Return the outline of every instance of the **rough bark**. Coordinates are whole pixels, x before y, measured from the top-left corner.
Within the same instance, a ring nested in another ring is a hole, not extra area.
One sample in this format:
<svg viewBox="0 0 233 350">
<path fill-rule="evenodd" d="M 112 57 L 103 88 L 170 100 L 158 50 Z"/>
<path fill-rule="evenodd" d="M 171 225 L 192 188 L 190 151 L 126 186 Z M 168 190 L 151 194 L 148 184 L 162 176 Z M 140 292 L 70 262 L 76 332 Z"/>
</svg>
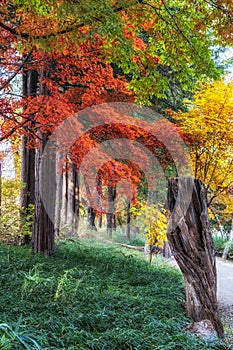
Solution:
<svg viewBox="0 0 233 350">
<path fill-rule="evenodd" d="M 218 314 L 218 309 L 216 293 L 216 267 L 212 237 L 210 232 L 207 208 L 206 190 L 200 180 L 189 178 L 174 178 L 169 180 L 167 205 L 168 213 L 168 239 L 175 258 L 184 276 L 186 287 L 186 304 L 188 317 L 196 322 L 207 319 L 211 321 L 219 336 L 223 335 L 223 327 Z"/>
<path fill-rule="evenodd" d="M 32 214 L 31 213 L 30 205 L 34 206 L 35 202 L 35 149 L 29 148 L 27 147 L 29 140 L 29 136 L 23 136 L 22 141 L 22 147 L 21 170 L 21 184 L 23 184 L 20 195 L 20 209 L 21 223 L 20 232 L 22 229 L 22 224 L 26 219 L 28 214 Z M 29 71 L 24 71 L 23 76 L 23 96 L 25 97 L 32 96 L 36 96 L 37 92 L 38 80 L 38 73 L 34 70 L 27 70 Z"/>
<path fill-rule="evenodd" d="M 23 186 L 21 190 L 20 203 L 21 208 L 22 216 L 26 216 L 26 212 L 29 207 L 29 203 L 30 204 L 34 205 L 35 201 L 35 151 L 36 150 L 27 148 L 28 138 L 23 136 L 22 147 L 22 152 L 21 175 L 21 182 Z"/>
<path fill-rule="evenodd" d="M 54 256 L 55 244 L 54 242 L 55 238 L 54 222 L 55 218 L 55 200 L 54 181 L 56 181 L 56 164 L 55 159 L 46 159 L 47 164 L 44 163 L 44 169 L 46 169 L 46 175 L 49 171 L 50 176 L 48 177 L 43 176 L 43 172 L 41 172 L 41 162 L 43 151 L 45 145 L 47 140 L 47 136 L 43 133 L 43 145 L 37 150 L 36 155 L 36 171 L 35 194 L 35 211 L 33 232 L 32 241 L 32 247 L 35 252 L 42 252 L 48 256 Z M 43 184 L 44 189 L 43 190 L 47 197 L 47 200 L 49 200 L 51 206 L 49 216 L 45 208 L 44 203 L 41 197 L 41 187 L 42 181 L 46 183 Z"/>
<path fill-rule="evenodd" d="M 38 132 L 41 142 L 36 152 L 36 157 L 35 161 L 36 167 L 35 192 L 35 211 L 32 241 L 32 249 L 36 252 L 42 252 L 46 255 L 50 256 L 54 256 L 55 242 L 55 232 L 54 228 L 55 214 L 55 205 L 56 197 L 55 199 L 56 189 L 56 159 L 55 155 L 50 156 L 52 158 L 46 157 L 42 171 L 41 170 L 41 161 L 44 149 L 49 137 L 48 133 L 43 133 L 40 131 Z M 40 89 L 40 94 L 44 96 L 48 94 L 45 84 L 41 82 Z M 47 202 L 46 205 L 49 206 L 49 216 L 44 205 L 45 197 L 42 200 L 40 191 L 42 187 Z M 41 76 L 42 81 L 45 76 L 46 72 L 42 72 Z"/>
</svg>

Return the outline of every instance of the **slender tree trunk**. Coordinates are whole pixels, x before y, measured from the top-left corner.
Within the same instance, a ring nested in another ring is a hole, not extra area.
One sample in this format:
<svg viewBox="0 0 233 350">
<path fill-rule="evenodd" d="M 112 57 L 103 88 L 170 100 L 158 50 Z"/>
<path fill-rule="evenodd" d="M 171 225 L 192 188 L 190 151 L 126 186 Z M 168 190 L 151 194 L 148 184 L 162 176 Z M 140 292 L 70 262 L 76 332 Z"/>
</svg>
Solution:
<svg viewBox="0 0 233 350">
<path fill-rule="evenodd" d="M 54 182 L 52 181 L 56 181 L 56 164 L 55 159 L 46 159 L 47 164 L 43 164 L 47 174 L 49 172 L 50 176 L 48 178 L 43 175 L 43 171 L 41 174 L 41 161 L 44 148 L 47 141 L 47 136 L 44 134 L 40 136 L 43 137 L 43 142 L 41 147 L 37 150 L 36 155 L 36 172 L 35 195 L 35 212 L 33 232 L 32 243 L 32 247 L 35 252 L 42 252 L 48 256 L 54 256 L 55 244 L 54 245 L 55 235 L 54 225 L 55 217 L 55 193 L 57 193 L 53 190 Z M 42 181 L 46 182 L 42 185 L 45 186 L 44 191 L 46 194 L 51 206 L 50 209 L 50 217 L 45 208 L 44 203 L 42 199 L 40 190 Z"/>
<path fill-rule="evenodd" d="M 225 261 L 228 257 L 229 251 L 231 246 L 233 242 L 233 215 L 232 213 L 232 218 L 231 229 L 228 239 L 228 240 L 224 249 L 224 251 L 222 257 Z"/>
<path fill-rule="evenodd" d="M 114 212 L 113 217 L 113 231 L 116 231 L 117 225 L 116 219 L 116 215 Z"/>
<path fill-rule="evenodd" d="M 209 208 L 213 214 L 217 223 L 217 224 L 219 228 L 219 230 L 223 239 L 225 236 L 225 234 L 224 229 L 218 216 L 214 209 L 210 206 Z"/>
<path fill-rule="evenodd" d="M 62 170 L 61 165 L 62 158 L 60 153 L 58 152 L 56 155 L 56 194 L 55 213 L 55 221 L 54 226 L 55 232 L 55 236 L 59 236 L 60 232 L 62 207 L 62 202 L 63 182 L 63 174 Z"/>
<path fill-rule="evenodd" d="M 35 149 L 28 148 L 29 137 L 23 135 L 22 144 L 22 148 L 21 171 L 21 185 L 22 183 L 20 198 L 20 213 L 21 221 L 20 232 L 23 228 L 23 224 L 27 218 L 28 214 L 31 214 L 31 210 L 30 206 L 35 206 Z M 38 73 L 32 69 L 28 71 L 24 71 L 23 76 L 23 96 L 26 97 L 32 96 L 36 96 L 37 92 L 38 82 Z"/>
<path fill-rule="evenodd" d="M 33 231 L 32 242 L 32 247 L 35 252 L 42 252 L 46 255 L 50 256 L 54 256 L 55 242 L 55 231 L 54 227 L 55 217 L 55 204 L 56 200 L 55 196 L 56 192 L 54 189 L 54 186 L 56 189 L 56 159 L 55 154 L 50 160 L 49 157 L 45 157 L 46 159 L 43 168 L 41 172 L 41 161 L 44 149 L 49 137 L 50 136 L 46 133 L 39 132 L 41 143 L 36 153 L 36 170 L 35 193 L 35 211 Z M 49 216 L 46 211 L 41 195 L 40 190 L 43 183 L 43 192 L 47 196 L 46 200 L 49 202 L 50 210 Z M 40 93 L 43 97 L 48 94 L 45 84 L 41 81 L 40 89 Z M 45 76 L 45 72 L 41 72 L 41 78 L 43 79 Z M 48 177 L 45 175 L 49 173 L 51 175 Z"/>
<path fill-rule="evenodd" d="M 77 235 L 78 226 L 79 218 L 79 182 L 77 170 L 76 165 L 72 164 L 69 170 L 68 171 L 68 186 L 67 191 L 68 189 L 67 200 L 67 221 L 66 223 L 68 227 L 68 233 L 72 236 Z"/>
<path fill-rule="evenodd" d="M 85 177 L 83 177 L 84 183 L 86 189 L 88 200 L 89 201 L 85 201 L 86 203 L 85 207 L 87 210 L 87 228 L 88 230 L 92 230 L 97 231 L 96 224 L 95 225 L 96 211 L 92 207 L 90 202 L 89 200 L 91 197 L 90 189 L 88 183 L 88 181 L 86 181 Z"/>
<path fill-rule="evenodd" d="M 97 229 L 95 223 L 96 213 L 92 207 L 90 205 L 87 210 L 88 211 L 87 222 L 87 228 L 93 230 L 97 231 Z"/>
<path fill-rule="evenodd" d="M 27 215 L 30 204 L 34 206 L 35 202 L 35 151 L 36 150 L 27 148 L 28 141 L 29 141 L 27 137 L 23 136 L 22 147 L 22 152 L 21 175 L 21 182 L 23 185 L 21 191 L 20 203 L 21 211 L 21 218 L 25 218 Z"/>
<path fill-rule="evenodd" d="M 196 322 L 206 319 L 210 320 L 214 328 L 220 337 L 223 333 L 223 327 L 218 314 L 218 307 L 216 293 L 217 278 L 216 277 L 216 267 L 214 253 L 213 243 L 209 225 L 207 206 L 206 190 L 200 180 L 189 178 L 174 178 L 169 180 L 167 205 L 169 213 L 168 216 L 168 239 L 175 258 L 184 276 L 186 287 L 186 304 L 188 316 Z"/>
<path fill-rule="evenodd" d="M 108 212 L 106 215 L 107 225 L 107 233 L 111 238 L 112 236 L 113 228 L 113 224 L 114 206 L 114 202 L 116 195 L 116 191 L 115 187 L 109 186 L 108 187 L 107 191 L 108 201 L 109 205 Z"/>
<path fill-rule="evenodd" d="M 125 235 L 128 241 L 130 240 L 130 233 L 131 219 L 130 206 L 130 202 L 127 203 L 126 219 L 126 228 Z"/>
<path fill-rule="evenodd" d="M 97 188 L 98 186 L 99 196 L 99 209 L 98 224 L 98 228 L 102 229 L 103 220 L 102 205 L 101 201 L 102 203 L 102 183 L 100 179 L 98 182 Z"/>
<path fill-rule="evenodd" d="M 84 175 L 84 182 L 87 194 L 88 199 L 89 198 L 87 202 L 88 204 L 86 205 L 87 213 L 87 229 L 98 231 L 97 230 L 95 222 L 96 216 L 96 212 L 92 206 L 89 200 L 91 197 L 90 189 L 88 184 L 88 180 L 87 182 Z"/>
<path fill-rule="evenodd" d="M 163 251 L 163 256 L 166 258 L 170 258 L 171 254 L 171 252 L 168 242 L 164 242 Z"/>
<path fill-rule="evenodd" d="M 101 230 L 102 226 L 103 216 L 102 212 L 100 212 L 99 217 L 98 224 L 98 226 Z"/>
<path fill-rule="evenodd" d="M 106 216 L 107 232 L 107 233 L 111 238 L 112 236 L 112 230 L 113 232 L 112 228 L 113 224 L 112 221 L 112 217 L 113 217 L 112 213 L 107 213 Z"/>
<path fill-rule="evenodd" d="M 67 163 L 68 161 L 66 160 L 64 172 L 62 178 L 62 205 L 61 210 L 60 223 L 62 226 L 62 227 L 66 225 L 67 219 L 67 211 L 68 193 L 68 167 Z"/>
</svg>

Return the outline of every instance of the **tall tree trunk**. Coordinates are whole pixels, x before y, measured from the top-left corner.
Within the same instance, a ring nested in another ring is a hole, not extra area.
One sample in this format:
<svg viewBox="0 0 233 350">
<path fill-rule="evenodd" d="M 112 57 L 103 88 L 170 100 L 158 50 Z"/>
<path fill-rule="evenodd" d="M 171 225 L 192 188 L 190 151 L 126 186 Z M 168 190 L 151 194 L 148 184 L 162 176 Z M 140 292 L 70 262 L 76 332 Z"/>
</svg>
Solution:
<svg viewBox="0 0 233 350">
<path fill-rule="evenodd" d="M 98 226 L 101 230 L 102 227 L 103 215 L 101 211 L 99 214 Z"/>
<path fill-rule="evenodd" d="M 169 213 L 168 216 L 168 239 L 175 258 L 184 276 L 186 287 L 186 304 L 188 317 L 197 322 L 206 319 L 210 320 L 214 328 L 220 337 L 223 333 L 223 327 L 218 314 L 218 309 L 216 293 L 216 267 L 214 253 L 213 243 L 209 226 L 207 206 L 206 190 L 200 180 L 189 178 L 174 178 L 169 180 L 167 205 Z"/>
<path fill-rule="evenodd" d="M 228 239 L 228 240 L 224 249 L 224 251 L 222 257 L 225 261 L 228 257 L 229 251 L 231 246 L 233 242 L 233 215 L 232 213 L 232 218 L 231 229 Z"/>
<path fill-rule="evenodd" d="M 102 204 L 102 184 L 101 180 L 98 180 L 98 184 L 97 184 L 99 195 L 99 200 L 98 207 L 99 205 L 98 221 L 98 228 L 102 229 L 103 220 L 103 216 L 102 209 L 103 211 Z"/>
<path fill-rule="evenodd" d="M 131 220 L 130 205 L 130 200 L 127 204 L 126 219 L 126 228 L 125 235 L 128 241 L 130 240 L 130 230 Z"/>
<path fill-rule="evenodd" d="M 95 223 L 96 213 L 92 207 L 90 206 L 88 206 L 87 213 L 88 211 L 87 216 L 87 229 L 98 231 L 97 230 Z"/>
<path fill-rule="evenodd" d="M 59 236 L 60 232 L 61 221 L 62 209 L 62 203 L 63 183 L 63 174 L 61 165 L 62 159 L 61 153 L 57 152 L 56 157 L 56 194 L 55 213 L 55 220 L 54 224 L 55 236 Z"/>
<path fill-rule="evenodd" d="M 44 176 L 43 171 L 41 173 L 41 163 L 43 151 L 47 141 L 48 137 L 44 134 L 40 136 L 43 137 L 43 142 L 41 147 L 37 150 L 36 155 L 36 172 L 35 195 L 35 211 L 33 232 L 32 243 L 32 247 L 35 252 L 42 252 L 48 256 L 54 256 L 55 244 L 54 245 L 55 235 L 54 225 L 55 217 L 55 200 L 54 181 L 56 181 L 56 164 L 55 159 L 50 159 L 49 160 L 47 156 L 42 170 L 46 171 L 46 174 L 50 173 L 50 176 Z M 50 216 L 47 212 L 44 203 L 45 200 L 50 202 Z M 43 182 L 43 191 L 46 195 L 46 199 L 43 194 L 43 200 L 41 196 L 41 192 L 42 180 Z"/>
<path fill-rule="evenodd" d="M 22 148 L 22 152 L 21 175 L 21 182 L 22 186 L 21 190 L 20 199 L 21 217 L 22 221 L 24 221 L 29 213 L 30 204 L 34 206 L 35 202 L 35 149 L 31 149 L 27 148 L 28 141 L 29 141 L 28 137 L 24 136 L 23 135 Z"/>
<path fill-rule="evenodd" d="M 44 149 L 49 137 L 48 133 L 39 132 L 41 142 L 37 151 L 36 152 L 36 169 L 35 192 L 35 211 L 33 231 L 32 242 L 32 249 L 36 252 L 42 252 L 46 255 L 50 256 L 54 256 L 55 242 L 55 232 L 54 228 L 55 214 L 55 205 L 56 197 L 55 199 L 56 190 L 53 189 L 56 188 L 56 159 L 55 154 L 49 160 L 49 157 L 45 157 L 43 169 L 41 169 L 41 161 Z M 48 94 L 45 84 L 41 81 L 40 86 L 40 95 L 44 96 Z M 48 201 L 45 205 L 49 206 L 50 211 L 49 216 L 44 205 L 44 200 Z M 41 187 L 43 188 L 44 195 L 43 201 L 40 193 Z M 42 81 L 46 74 L 43 70 L 41 76 Z"/>
<path fill-rule="evenodd" d="M 21 223 L 20 232 L 23 228 L 23 225 L 29 214 L 31 214 L 31 210 L 30 206 L 35 206 L 35 149 L 28 148 L 29 136 L 23 136 L 22 143 L 22 148 L 21 171 L 21 184 L 22 184 L 20 196 L 20 211 Z M 23 96 L 26 97 L 32 96 L 36 96 L 37 92 L 38 82 L 38 73 L 34 70 L 23 71 Z"/>
<path fill-rule="evenodd" d="M 66 223 L 68 228 L 68 232 L 66 232 L 72 236 L 77 235 L 78 226 L 79 218 L 79 180 L 76 165 L 72 164 L 69 169 L 68 172 L 68 186 L 67 191 L 68 189 L 67 200 L 67 219 Z"/>
<path fill-rule="evenodd" d="M 67 161 L 66 159 L 64 172 L 62 178 L 62 204 L 61 209 L 60 224 L 62 227 L 66 225 L 67 219 L 67 211 L 68 193 L 68 164 L 67 166 L 68 159 Z"/>
<path fill-rule="evenodd" d="M 85 206 L 87 210 L 87 229 L 97 231 L 96 225 L 95 222 L 96 216 L 96 212 L 92 206 L 91 207 L 91 203 L 89 199 L 92 197 L 90 192 L 90 188 L 89 187 L 88 182 L 85 178 L 85 176 L 83 177 L 85 186 L 88 199 Z"/>
<path fill-rule="evenodd" d="M 107 190 L 108 204 L 109 205 L 107 215 L 106 213 L 107 227 L 107 234 L 111 237 L 112 237 L 113 225 L 114 206 L 114 203 L 116 195 L 116 188 L 111 186 L 108 186 Z"/>
</svg>

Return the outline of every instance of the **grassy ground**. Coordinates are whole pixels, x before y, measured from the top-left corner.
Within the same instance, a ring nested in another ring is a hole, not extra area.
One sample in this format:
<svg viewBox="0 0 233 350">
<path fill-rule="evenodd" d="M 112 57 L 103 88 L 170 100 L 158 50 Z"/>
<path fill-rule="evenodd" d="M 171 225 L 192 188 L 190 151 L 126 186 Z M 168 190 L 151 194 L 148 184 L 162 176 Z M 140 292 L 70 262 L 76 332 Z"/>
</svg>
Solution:
<svg viewBox="0 0 233 350">
<path fill-rule="evenodd" d="M 57 248 L 55 260 L 39 255 L 33 255 L 27 247 L 0 246 L 0 266 L 1 270 L 0 283 L 1 287 L 0 294 L 0 349 L 87 349 L 114 350 L 133 349 L 152 350 L 187 349 L 191 350 L 218 349 L 228 349 L 223 345 L 218 345 L 211 342 L 204 342 L 197 338 L 188 334 L 184 330 L 189 320 L 185 319 L 184 300 L 184 288 L 180 272 L 168 266 L 160 259 L 155 259 L 152 265 L 148 264 L 143 255 L 136 252 L 114 247 L 113 245 L 91 240 L 81 240 L 80 243 L 71 242 L 59 243 Z"/>
</svg>

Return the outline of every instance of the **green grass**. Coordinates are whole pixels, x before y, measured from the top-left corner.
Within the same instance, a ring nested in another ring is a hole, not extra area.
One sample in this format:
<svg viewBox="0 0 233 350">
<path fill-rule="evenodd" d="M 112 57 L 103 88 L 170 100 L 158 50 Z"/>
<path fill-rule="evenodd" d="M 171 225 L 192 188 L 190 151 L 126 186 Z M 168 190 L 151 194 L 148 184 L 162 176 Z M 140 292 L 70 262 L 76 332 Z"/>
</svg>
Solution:
<svg viewBox="0 0 233 350">
<path fill-rule="evenodd" d="M 73 242 L 60 243 L 57 248 L 55 259 L 47 258 L 41 255 L 33 255 L 28 248 L 0 245 L 0 263 L 1 267 L 0 286 L 0 349 L 64 349 L 68 350 L 79 349 L 119 350 L 128 349 L 156 350 L 185 349 L 193 350 L 212 349 L 226 349 L 226 347 L 215 344 L 211 342 L 207 343 L 186 333 L 184 330 L 188 322 L 185 316 L 184 303 L 184 288 L 181 275 L 178 271 L 168 266 L 160 259 L 149 266 L 142 254 L 129 251 L 99 242 L 84 239 L 80 244 Z"/>
</svg>

